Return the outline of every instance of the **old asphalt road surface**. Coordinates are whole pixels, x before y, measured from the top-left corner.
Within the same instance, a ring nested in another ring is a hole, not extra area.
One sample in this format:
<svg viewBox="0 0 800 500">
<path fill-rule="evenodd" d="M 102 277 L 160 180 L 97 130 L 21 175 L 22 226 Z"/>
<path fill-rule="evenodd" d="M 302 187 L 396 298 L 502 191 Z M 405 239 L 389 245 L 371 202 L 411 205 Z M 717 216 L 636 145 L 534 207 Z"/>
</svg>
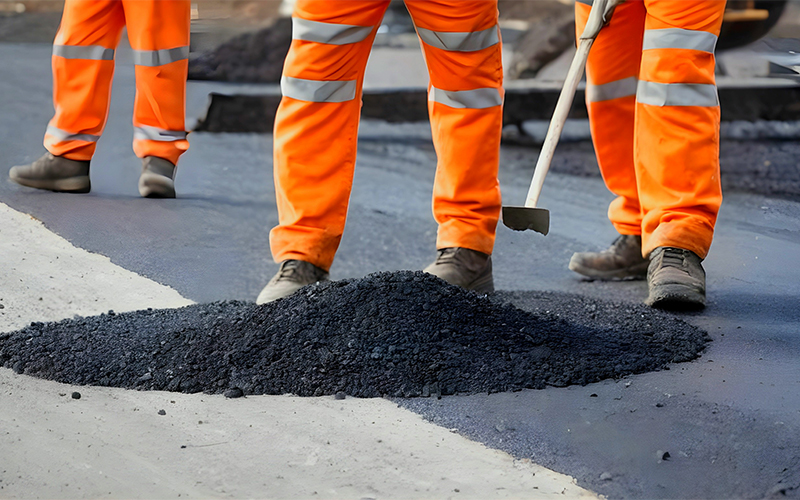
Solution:
<svg viewBox="0 0 800 500">
<path fill-rule="evenodd" d="M 0 370 L 0 460 L 0 496 L 53 497 L 140 496 L 265 496 L 265 483 L 275 496 L 305 498 L 316 492 L 322 497 L 519 497 L 550 493 L 587 494 L 566 477 L 547 472 L 533 463 L 576 478 L 579 486 L 613 498 L 764 498 L 800 495 L 800 204 L 793 201 L 729 192 L 721 213 L 715 243 L 707 261 L 709 306 L 705 312 L 684 317 L 709 332 L 713 340 L 701 358 L 663 371 L 580 387 L 394 401 L 288 397 L 227 400 L 219 397 L 64 386 Z M 193 134 L 177 178 L 178 200 L 141 200 L 136 193 L 139 164 L 131 152 L 132 65 L 121 50 L 109 124 L 92 167 L 91 195 L 45 194 L 0 181 L 0 246 L 3 250 L 0 325 L 5 331 L 34 322 L 102 312 L 231 299 L 251 300 L 276 269 L 268 254 L 268 230 L 276 221 L 271 176 L 271 136 Z M 424 125 L 364 124 L 349 222 L 332 278 L 358 277 L 379 270 L 419 269 L 433 259 L 435 228 L 429 206 L 434 154 Z M 646 294 L 642 281 L 610 284 L 582 281 L 565 269 L 572 252 L 607 245 L 615 236 L 604 215 L 610 196 L 599 179 L 550 175 L 541 204 L 552 212 L 552 232 L 548 237 L 499 230 L 495 262 L 497 289 L 517 292 L 515 301 L 524 306 L 527 291 L 548 289 L 635 304 Z M 47 45 L 0 45 L 0 150 L 6 166 L 34 160 L 42 152 L 41 135 L 52 112 Z M 522 200 L 537 151 L 505 147 L 501 177 L 505 200 Z M 189 116 L 199 117 L 211 84 L 191 84 Z M 562 147 L 555 161 L 593 162 L 588 147 Z"/>
</svg>

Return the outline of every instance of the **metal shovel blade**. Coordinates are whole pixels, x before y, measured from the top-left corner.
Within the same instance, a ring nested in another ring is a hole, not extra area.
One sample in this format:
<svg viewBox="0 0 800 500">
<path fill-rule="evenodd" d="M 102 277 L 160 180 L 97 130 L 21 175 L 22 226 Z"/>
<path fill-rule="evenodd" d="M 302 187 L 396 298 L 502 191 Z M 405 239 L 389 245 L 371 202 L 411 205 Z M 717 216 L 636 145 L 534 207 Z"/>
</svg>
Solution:
<svg viewBox="0 0 800 500">
<path fill-rule="evenodd" d="M 519 231 L 529 230 L 533 230 L 547 236 L 549 230 L 550 215 L 548 210 L 540 208 L 536 208 L 509 206 L 502 206 L 502 220 L 504 224 L 511 229 Z"/>
</svg>

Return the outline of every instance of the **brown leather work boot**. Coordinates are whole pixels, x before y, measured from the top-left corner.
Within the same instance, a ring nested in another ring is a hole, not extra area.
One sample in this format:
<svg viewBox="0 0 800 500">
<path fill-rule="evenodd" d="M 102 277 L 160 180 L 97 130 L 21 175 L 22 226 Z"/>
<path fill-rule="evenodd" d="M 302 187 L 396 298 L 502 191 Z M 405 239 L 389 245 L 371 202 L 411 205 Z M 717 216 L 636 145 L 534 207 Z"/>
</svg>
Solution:
<svg viewBox="0 0 800 500">
<path fill-rule="evenodd" d="M 29 187 L 57 192 L 80 193 L 89 193 L 91 188 L 89 174 L 90 162 L 72 160 L 47 153 L 31 164 L 12 167 L 9 172 L 10 179 L 18 184 Z"/>
<path fill-rule="evenodd" d="M 286 260 L 281 263 L 279 270 L 266 286 L 262 290 L 255 302 L 259 305 L 274 301 L 291 295 L 303 287 L 321 281 L 326 281 L 330 278 L 328 272 L 308 262 L 297 260 Z"/>
<path fill-rule="evenodd" d="M 483 294 L 494 292 L 491 256 L 474 250 L 457 247 L 440 249 L 436 261 L 425 268 L 424 272 L 434 275 L 454 285 Z"/>
<path fill-rule="evenodd" d="M 574 253 L 569 263 L 569 269 L 573 271 L 588 277 L 601 280 L 643 279 L 647 275 L 649 260 L 642 257 L 641 237 L 637 235 L 620 235 L 609 248 L 599 252 L 584 252 Z"/>
<path fill-rule="evenodd" d="M 150 156 L 146 157 L 142 160 L 142 173 L 141 173 L 138 186 L 140 195 L 147 198 L 175 198 L 176 194 L 174 184 L 174 179 L 176 171 L 176 166 L 169 161 L 165 159 Z"/>
<path fill-rule="evenodd" d="M 644 304 L 657 308 L 673 310 L 695 310 L 705 308 L 705 272 L 701 264 L 702 259 L 696 254 L 688 250 L 671 247 L 659 247 L 651 253 L 647 276 L 649 289 L 649 296 Z"/>
</svg>

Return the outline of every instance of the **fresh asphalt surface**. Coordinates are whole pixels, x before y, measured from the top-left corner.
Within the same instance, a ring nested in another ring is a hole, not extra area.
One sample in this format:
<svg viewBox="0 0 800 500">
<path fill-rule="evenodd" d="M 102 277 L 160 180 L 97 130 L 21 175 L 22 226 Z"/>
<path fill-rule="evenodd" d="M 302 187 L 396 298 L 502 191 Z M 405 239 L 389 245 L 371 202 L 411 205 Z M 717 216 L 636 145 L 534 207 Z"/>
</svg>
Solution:
<svg viewBox="0 0 800 500">
<path fill-rule="evenodd" d="M 403 400 L 398 403 L 464 435 L 577 478 L 580 485 L 614 498 L 751 498 L 800 496 L 800 202 L 727 192 L 711 253 L 707 261 L 709 307 L 685 319 L 709 331 L 713 341 L 699 360 L 663 371 L 580 387 L 498 394 Z M 182 158 L 177 179 L 178 200 L 142 200 L 135 191 L 140 166 L 130 149 L 133 69 L 125 52 L 120 53 L 109 124 L 93 161 L 91 195 L 68 195 L 34 191 L 0 181 L 0 202 L 32 215 L 77 246 L 107 256 L 118 265 L 172 287 L 193 301 L 252 300 L 277 268 L 269 254 L 268 231 L 277 221 L 271 177 L 271 136 L 191 134 L 191 150 Z M 364 123 L 347 230 L 332 271 L 332 279 L 362 276 L 378 270 L 420 269 L 434 257 L 435 224 L 429 210 L 434 156 L 426 126 Z M 506 291 L 547 290 L 573 293 L 622 302 L 641 302 L 647 290 L 643 282 L 603 283 L 582 281 L 565 268 L 572 252 L 606 246 L 615 235 L 604 214 L 611 197 L 599 179 L 552 175 L 547 180 L 541 204 L 552 212 L 551 234 L 546 237 L 499 228 L 494 260 L 496 288 Z M 0 111 L 0 150 L 7 167 L 33 160 L 42 153 L 41 136 L 52 111 L 48 45 L 0 45 Z M 513 205 L 523 201 L 537 150 L 504 147 L 501 174 L 504 199 Z M 189 118 L 201 117 L 210 84 L 190 84 Z M 587 149 L 562 145 L 554 161 L 594 161 Z"/>
</svg>

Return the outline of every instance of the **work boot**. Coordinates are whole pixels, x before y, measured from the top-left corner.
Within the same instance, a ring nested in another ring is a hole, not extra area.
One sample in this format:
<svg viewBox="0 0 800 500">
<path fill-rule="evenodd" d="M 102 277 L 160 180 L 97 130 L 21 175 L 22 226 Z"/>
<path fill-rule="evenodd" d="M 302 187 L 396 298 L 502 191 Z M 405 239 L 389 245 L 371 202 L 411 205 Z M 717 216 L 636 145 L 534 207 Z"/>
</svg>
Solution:
<svg viewBox="0 0 800 500">
<path fill-rule="evenodd" d="M 9 172 L 9 176 L 12 181 L 24 186 L 58 192 L 81 193 L 88 193 L 91 188 L 89 174 L 90 162 L 72 160 L 47 153 L 31 164 L 12 167 Z"/>
<path fill-rule="evenodd" d="M 657 308 L 675 310 L 691 310 L 702 309 L 705 305 L 705 272 L 702 266 L 700 257 L 692 251 L 671 247 L 658 247 L 651 254 L 647 275 L 649 290 L 649 296 L 644 304 Z"/>
<path fill-rule="evenodd" d="M 141 173 L 138 186 L 140 195 L 147 198 L 175 198 L 176 194 L 174 186 L 174 179 L 176 170 L 176 166 L 169 161 L 158 157 L 150 156 L 142 159 L 142 173 Z"/>
<path fill-rule="evenodd" d="M 609 248 L 599 252 L 584 252 L 574 253 L 569 263 L 569 269 L 573 271 L 588 277 L 601 280 L 630 279 L 643 279 L 647 273 L 649 261 L 642 257 L 641 236 L 635 235 L 620 235 Z"/>
<path fill-rule="evenodd" d="M 474 250 L 458 247 L 440 249 L 437 258 L 432 264 L 425 268 L 424 272 L 434 275 L 454 285 L 483 294 L 494 292 L 491 256 Z"/>
<path fill-rule="evenodd" d="M 256 300 L 259 305 L 274 301 L 278 299 L 286 297 L 294 293 L 303 287 L 321 281 L 326 281 L 330 278 L 328 272 L 308 262 L 300 260 L 287 260 L 282 262 L 277 273 L 263 289 Z"/>
</svg>

